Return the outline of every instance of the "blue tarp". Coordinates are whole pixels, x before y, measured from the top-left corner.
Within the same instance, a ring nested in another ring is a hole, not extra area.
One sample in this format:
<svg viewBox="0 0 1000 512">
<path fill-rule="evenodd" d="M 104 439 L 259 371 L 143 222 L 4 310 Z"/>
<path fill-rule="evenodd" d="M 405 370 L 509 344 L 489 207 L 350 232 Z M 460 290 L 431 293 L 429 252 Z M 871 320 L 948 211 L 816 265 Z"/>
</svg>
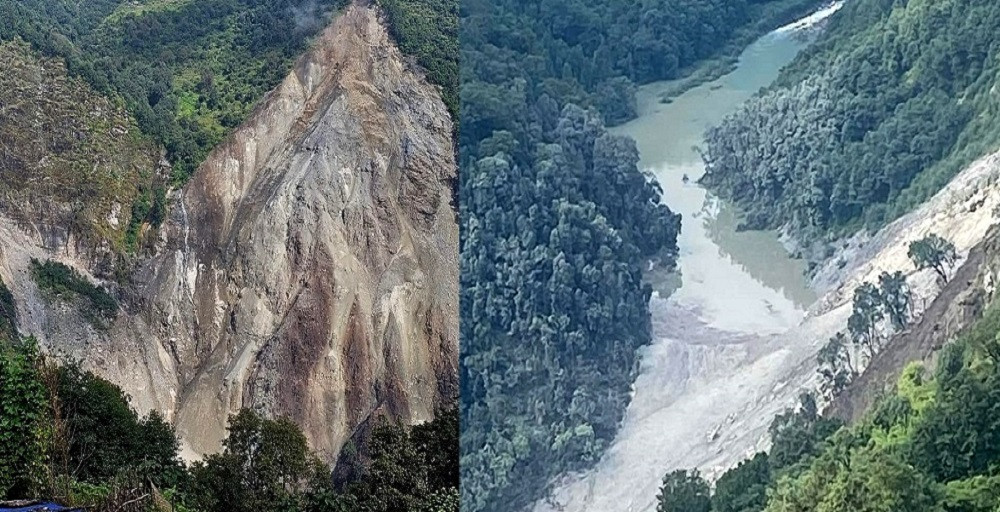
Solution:
<svg viewBox="0 0 1000 512">
<path fill-rule="evenodd" d="M 83 512 L 83 509 L 77 508 L 71 508 L 65 507 L 53 502 L 40 502 L 33 504 L 24 506 L 12 507 L 0 505 L 0 512 Z"/>
</svg>

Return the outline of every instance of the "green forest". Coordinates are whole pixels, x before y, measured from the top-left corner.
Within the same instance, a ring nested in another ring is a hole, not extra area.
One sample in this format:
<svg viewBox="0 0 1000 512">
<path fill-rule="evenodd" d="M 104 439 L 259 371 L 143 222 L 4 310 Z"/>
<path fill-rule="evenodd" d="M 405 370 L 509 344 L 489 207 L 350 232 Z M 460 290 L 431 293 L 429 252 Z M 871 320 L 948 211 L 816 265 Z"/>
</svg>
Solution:
<svg viewBox="0 0 1000 512">
<path fill-rule="evenodd" d="M 385 12 L 390 31 L 403 52 L 414 57 L 419 65 L 426 71 L 428 80 L 441 87 L 442 98 L 453 118 L 457 120 L 459 96 L 458 89 L 459 73 L 458 0 L 377 0 L 379 4 Z"/>
<path fill-rule="evenodd" d="M 460 195 L 461 241 L 461 474 L 463 511 L 519 510 L 543 496 L 556 476 L 594 464 L 613 437 L 624 413 L 638 365 L 637 349 L 651 341 L 648 305 L 651 289 L 641 277 L 650 259 L 672 268 L 676 258 L 680 218 L 660 203 L 661 188 L 638 168 L 639 155 L 633 140 L 609 134 L 605 127 L 635 117 L 635 84 L 682 76 L 703 60 L 722 57 L 743 38 L 780 25 L 816 5 L 814 1 L 651 0 L 642 2 L 547 0 L 536 2 L 470 0 L 460 5 L 461 64 L 459 148 L 462 184 Z"/>
<path fill-rule="evenodd" d="M 287 418 L 266 419 L 248 409 L 231 416 L 223 451 L 188 466 L 179 459 L 179 441 L 171 425 L 159 414 L 138 415 L 120 388 L 72 363 L 60 364 L 41 354 L 34 340 L 19 338 L 11 328 L 10 294 L 0 282 L 0 396 L 4 396 L 0 436 L 0 499 L 45 498 L 97 512 L 255 512 L 267 509 L 294 512 L 454 512 L 458 510 L 458 412 L 456 408 L 440 411 L 435 421 L 410 428 L 381 419 L 361 446 L 350 445 L 337 470 L 349 478 L 333 478 L 333 469 L 310 452 L 305 437 L 296 424 Z"/>
<path fill-rule="evenodd" d="M 757 454 L 719 477 L 713 493 L 698 473 L 681 470 L 666 474 L 658 499 L 658 512 L 871 512 L 894 511 L 921 512 L 997 512 L 1000 501 L 1000 419 L 997 409 L 1000 398 L 1000 302 L 993 301 L 980 320 L 938 354 L 933 372 L 918 362 L 906 366 L 893 391 L 887 394 L 857 424 L 847 427 L 818 415 L 812 397 L 805 395 L 799 407 L 776 418 L 771 428 L 773 445 L 769 452 Z"/>
<path fill-rule="evenodd" d="M 346 5 L 346 0 L 317 0 L 309 3 L 290 0 L 144 0 L 140 1 L 106 0 L 75 2 L 64 0 L 29 0 L 0 3 L 0 40 L 21 38 L 46 55 L 64 59 L 71 74 L 83 77 L 96 91 L 123 102 L 142 130 L 165 147 L 175 180 L 184 181 L 213 147 L 247 116 L 258 100 L 284 78 L 294 58 L 304 50 L 309 37 L 316 33 L 333 10 Z"/>
<path fill-rule="evenodd" d="M 847 2 L 817 42 L 798 56 L 773 86 L 709 132 L 704 155 L 709 168 L 702 182 L 746 211 L 745 228 L 789 228 L 804 242 L 824 241 L 865 228 L 877 228 L 917 206 L 943 187 L 962 167 L 1000 145 L 1000 129 L 995 121 L 1000 105 L 993 91 L 1000 68 L 997 48 L 1000 29 L 1000 5 L 990 0 L 859 0 Z"/>
</svg>

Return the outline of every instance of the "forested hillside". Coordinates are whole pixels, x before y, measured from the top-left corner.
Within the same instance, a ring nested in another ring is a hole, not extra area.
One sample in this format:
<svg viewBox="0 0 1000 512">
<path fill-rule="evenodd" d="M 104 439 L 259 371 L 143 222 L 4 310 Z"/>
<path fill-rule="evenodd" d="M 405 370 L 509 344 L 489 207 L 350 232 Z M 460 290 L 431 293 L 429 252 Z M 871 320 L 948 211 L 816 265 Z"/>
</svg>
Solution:
<svg viewBox="0 0 1000 512">
<path fill-rule="evenodd" d="M 32 0 L 0 3 L 0 41 L 20 37 L 46 55 L 64 59 L 71 74 L 81 76 L 99 92 L 113 98 L 120 98 L 144 131 L 165 146 L 168 158 L 174 165 L 174 178 L 181 180 L 190 175 L 211 148 L 244 119 L 259 98 L 281 80 L 312 34 L 323 27 L 330 11 L 348 3 L 344 0 L 322 0 L 302 3 L 296 0 L 143 0 L 139 1 L 107 0 L 72 2 L 64 0 Z"/>
<path fill-rule="evenodd" d="M 461 110 L 460 121 L 462 257 L 461 333 L 462 501 L 464 510 L 519 510 L 542 496 L 555 476 L 593 465 L 615 434 L 627 404 L 638 361 L 636 349 L 650 342 L 649 287 L 641 282 L 649 258 L 671 267 L 676 259 L 679 217 L 659 203 L 661 188 L 638 170 L 638 154 L 633 140 L 608 134 L 604 125 L 635 116 L 634 84 L 675 77 L 701 59 L 716 55 L 739 36 L 769 24 L 777 25 L 817 2 L 796 1 L 758 2 L 662 0 L 644 2 L 547 0 L 538 3 L 463 1 L 461 15 Z"/>
<path fill-rule="evenodd" d="M 1000 104 L 995 89 L 1000 73 L 1000 4 L 990 0 L 857 0 L 848 2 L 816 44 L 802 53 L 772 88 L 708 133 L 706 184 L 745 210 L 747 228 L 791 228 L 803 240 L 814 241 L 848 233 L 862 227 L 879 227 L 924 201 L 948 182 L 961 167 L 1000 145 L 1000 124 L 995 121 Z"/>
<path fill-rule="evenodd" d="M 761 453 L 721 476 L 709 498 L 707 483 L 685 471 L 668 474 L 659 498 L 659 511 L 743 512 L 866 512 L 889 511 L 926 512 L 995 512 L 1000 501 L 1000 416 L 997 412 L 1000 391 L 1000 305 L 996 301 L 967 333 L 941 350 L 933 373 L 916 362 L 905 369 L 894 390 L 885 397 L 855 426 L 839 428 L 836 422 L 818 417 L 813 401 L 807 397 L 798 411 L 779 416 L 771 428 L 774 444 L 769 453 Z"/>
<path fill-rule="evenodd" d="M 549 0 L 534 2 L 470 0 L 462 3 L 461 65 L 463 147 L 490 136 L 493 130 L 509 130 L 522 122 L 521 95 L 532 101 L 546 95 L 560 105 L 571 103 L 597 109 L 608 124 L 617 124 L 635 116 L 634 85 L 675 78 L 702 60 L 729 51 L 736 54 L 752 38 L 807 12 L 821 1 L 812 0 L 651 0 L 639 2 L 612 0 L 585 2 L 570 0 Z"/>
</svg>

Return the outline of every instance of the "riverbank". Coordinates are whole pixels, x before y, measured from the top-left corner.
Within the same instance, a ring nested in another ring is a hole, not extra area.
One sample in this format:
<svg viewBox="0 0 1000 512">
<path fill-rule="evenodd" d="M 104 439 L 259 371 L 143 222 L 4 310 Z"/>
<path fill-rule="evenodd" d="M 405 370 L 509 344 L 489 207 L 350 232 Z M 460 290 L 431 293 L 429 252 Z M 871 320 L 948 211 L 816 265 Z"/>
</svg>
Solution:
<svg viewBox="0 0 1000 512">
<path fill-rule="evenodd" d="M 715 55 L 681 71 L 680 78 L 670 81 L 674 84 L 661 93 L 660 102 L 669 104 L 677 97 L 694 88 L 706 83 L 714 81 L 734 71 L 737 67 L 741 53 L 756 40 L 777 29 L 786 28 L 792 29 L 811 28 L 818 26 L 816 20 L 826 20 L 829 14 L 823 11 L 830 9 L 839 9 L 843 2 L 826 0 L 785 0 L 771 4 L 759 5 L 754 17 L 756 21 L 741 29 L 735 38 Z"/>
</svg>

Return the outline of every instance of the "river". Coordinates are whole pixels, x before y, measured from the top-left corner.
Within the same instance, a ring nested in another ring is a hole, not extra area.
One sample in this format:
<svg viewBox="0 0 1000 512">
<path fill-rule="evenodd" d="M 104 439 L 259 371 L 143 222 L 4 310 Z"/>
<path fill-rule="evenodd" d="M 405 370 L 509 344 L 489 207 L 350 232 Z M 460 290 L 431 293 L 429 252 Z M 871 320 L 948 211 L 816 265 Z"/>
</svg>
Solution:
<svg viewBox="0 0 1000 512">
<path fill-rule="evenodd" d="M 804 275 L 804 262 L 790 258 L 775 232 L 737 232 L 737 214 L 695 182 L 705 171 L 696 147 L 703 143 L 703 133 L 776 78 L 779 70 L 814 38 L 812 26 L 840 8 L 836 3 L 808 17 L 767 34 L 746 48 L 733 72 L 685 92 L 668 103 L 660 102 L 661 95 L 676 84 L 665 82 L 641 87 L 638 96 L 639 118 L 611 131 L 636 139 L 643 168 L 655 175 L 664 189 L 663 202 L 683 215 L 678 264 L 681 285 L 665 299 L 671 288 L 666 279 L 650 279 L 658 290 L 651 302 L 654 343 L 644 350 L 641 369 L 620 431 L 600 462 L 588 473 L 567 477 L 548 500 L 536 504 L 536 511 L 591 512 L 642 512 L 655 510 L 655 498 L 662 475 L 671 468 L 696 466 L 712 476 L 765 442 L 761 435 L 740 432 L 739 411 L 750 406 L 742 401 L 761 401 L 783 385 L 776 369 L 784 365 L 780 358 L 757 347 L 775 343 L 772 339 L 800 324 L 816 297 Z M 742 447 L 747 453 L 723 453 Z M 714 442 L 722 435 L 728 444 Z"/>
</svg>

